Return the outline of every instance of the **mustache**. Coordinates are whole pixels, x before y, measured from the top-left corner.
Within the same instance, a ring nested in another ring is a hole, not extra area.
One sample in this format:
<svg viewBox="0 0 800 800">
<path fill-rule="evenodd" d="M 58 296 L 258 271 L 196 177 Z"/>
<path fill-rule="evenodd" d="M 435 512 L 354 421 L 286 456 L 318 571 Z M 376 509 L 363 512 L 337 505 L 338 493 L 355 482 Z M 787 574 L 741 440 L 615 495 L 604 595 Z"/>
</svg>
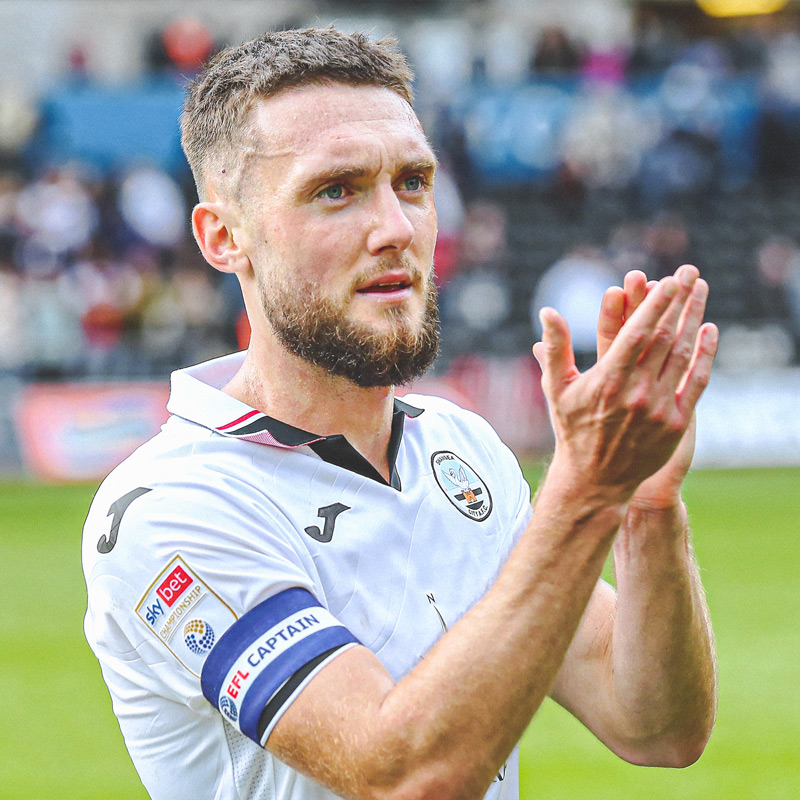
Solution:
<svg viewBox="0 0 800 800">
<path fill-rule="evenodd" d="M 423 281 L 423 274 L 419 267 L 412 262 L 406 255 L 401 253 L 397 255 L 388 255 L 380 256 L 372 266 L 355 275 L 351 282 L 351 290 L 355 291 L 357 287 L 372 282 L 388 272 L 399 270 L 406 272 L 412 285 L 417 286 Z"/>
</svg>

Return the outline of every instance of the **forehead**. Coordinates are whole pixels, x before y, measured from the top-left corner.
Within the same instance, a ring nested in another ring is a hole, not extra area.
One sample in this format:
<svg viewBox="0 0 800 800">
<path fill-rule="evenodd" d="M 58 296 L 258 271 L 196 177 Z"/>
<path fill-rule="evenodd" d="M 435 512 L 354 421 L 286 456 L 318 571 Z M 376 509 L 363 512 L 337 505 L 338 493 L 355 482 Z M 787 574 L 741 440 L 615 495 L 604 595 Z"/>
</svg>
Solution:
<svg viewBox="0 0 800 800">
<path fill-rule="evenodd" d="M 274 170 L 278 170 L 288 179 L 299 173 L 330 166 L 334 163 L 361 165 L 376 159 L 389 168 L 396 161 L 435 161 L 415 112 L 404 99 L 390 89 L 332 84 L 288 89 L 259 102 L 252 112 L 251 121 L 254 135 L 251 152 L 245 155 Z"/>
</svg>

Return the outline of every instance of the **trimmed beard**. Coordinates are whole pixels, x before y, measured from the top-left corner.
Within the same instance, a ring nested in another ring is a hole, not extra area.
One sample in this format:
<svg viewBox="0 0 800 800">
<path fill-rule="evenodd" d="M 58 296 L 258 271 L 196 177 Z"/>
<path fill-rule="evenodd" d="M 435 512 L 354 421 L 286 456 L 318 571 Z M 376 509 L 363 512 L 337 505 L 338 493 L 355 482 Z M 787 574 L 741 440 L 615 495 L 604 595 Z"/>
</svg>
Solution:
<svg viewBox="0 0 800 800">
<path fill-rule="evenodd" d="M 439 347 L 439 319 L 436 289 L 432 273 L 425 288 L 425 304 L 422 318 L 417 326 L 412 324 L 406 311 L 400 308 L 388 308 L 385 314 L 396 322 L 390 331 L 384 332 L 375 331 L 369 325 L 348 318 L 342 304 L 322 295 L 317 283 L 294 281 L 290 289 L 287 283 L 275 284 L 268 287 L 259 276 L 258 288 L 265 316 L 282 345 L 291 353 L 333 375 L 345 378 L 360 388 L 366 388 L 404 385 L 421 376 L 435 360 Z M 359 277 L 352 283 L 357 286 L 365 278 Z M 412 279 L 419 275 L 417 271 L 412 274 Z"/>
</svg>

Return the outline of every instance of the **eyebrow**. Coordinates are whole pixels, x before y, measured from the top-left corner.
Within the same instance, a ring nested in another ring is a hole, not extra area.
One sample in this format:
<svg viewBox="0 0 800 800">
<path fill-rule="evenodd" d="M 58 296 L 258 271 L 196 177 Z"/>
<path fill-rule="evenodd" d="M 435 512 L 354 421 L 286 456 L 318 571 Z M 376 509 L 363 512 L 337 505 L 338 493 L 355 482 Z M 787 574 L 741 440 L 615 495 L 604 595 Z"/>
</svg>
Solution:
<svg viewBox="0 0 800 800">
<path fill-rule="evenodd" d="M 357 167 L 342 165 L 334 165 L 314 173 L 302 181 L 297 191 L 297 195 L 303 195 L 311 192 L 319 186 L 366 177 L 373 171 L 365 167 Z M 432 159 L 424 159 L 405 162 L 399 170 L 398 174 L 417 172 L 423 172 L 430 173 L 435 171 L 438 166 L 438 161 L 434 155 Z"/>
</svg>

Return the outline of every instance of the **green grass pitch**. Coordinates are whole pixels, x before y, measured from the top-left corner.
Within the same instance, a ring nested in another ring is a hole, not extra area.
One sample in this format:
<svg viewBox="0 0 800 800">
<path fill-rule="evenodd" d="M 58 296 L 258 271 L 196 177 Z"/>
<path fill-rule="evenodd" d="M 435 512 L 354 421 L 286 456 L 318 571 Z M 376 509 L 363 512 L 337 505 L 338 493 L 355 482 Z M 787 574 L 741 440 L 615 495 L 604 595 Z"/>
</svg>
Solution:
<svg viewBox="0 0 800 800">
<path fill-rule="evenodd" d="M 626 765 L 604 749 L 582 726 L 549 701 L 541 708 L 522 743 L 522 798 L 617 800 L 624 798 L 658 800 L 795 800 L 800 797 L 800 623 L 800 469 L 693 472 L 686 486 L 698 556 L 702 568 L 718 639 L 721 694 L 717 727 L 704 757 L 688 770 L 643 769 Z M 0 729 L 0 798 L 19 800 L 130 800 L 147 798 L 126 753 L 98 667 L 83 638 L 81 626 L 85 600 L 79 553 L 80 529 L 95 487 L 0 484 L 0 580 L 3 601 L 0 607 L 0 684 L 3 688 L 4 723 Z"/>
</svg>

